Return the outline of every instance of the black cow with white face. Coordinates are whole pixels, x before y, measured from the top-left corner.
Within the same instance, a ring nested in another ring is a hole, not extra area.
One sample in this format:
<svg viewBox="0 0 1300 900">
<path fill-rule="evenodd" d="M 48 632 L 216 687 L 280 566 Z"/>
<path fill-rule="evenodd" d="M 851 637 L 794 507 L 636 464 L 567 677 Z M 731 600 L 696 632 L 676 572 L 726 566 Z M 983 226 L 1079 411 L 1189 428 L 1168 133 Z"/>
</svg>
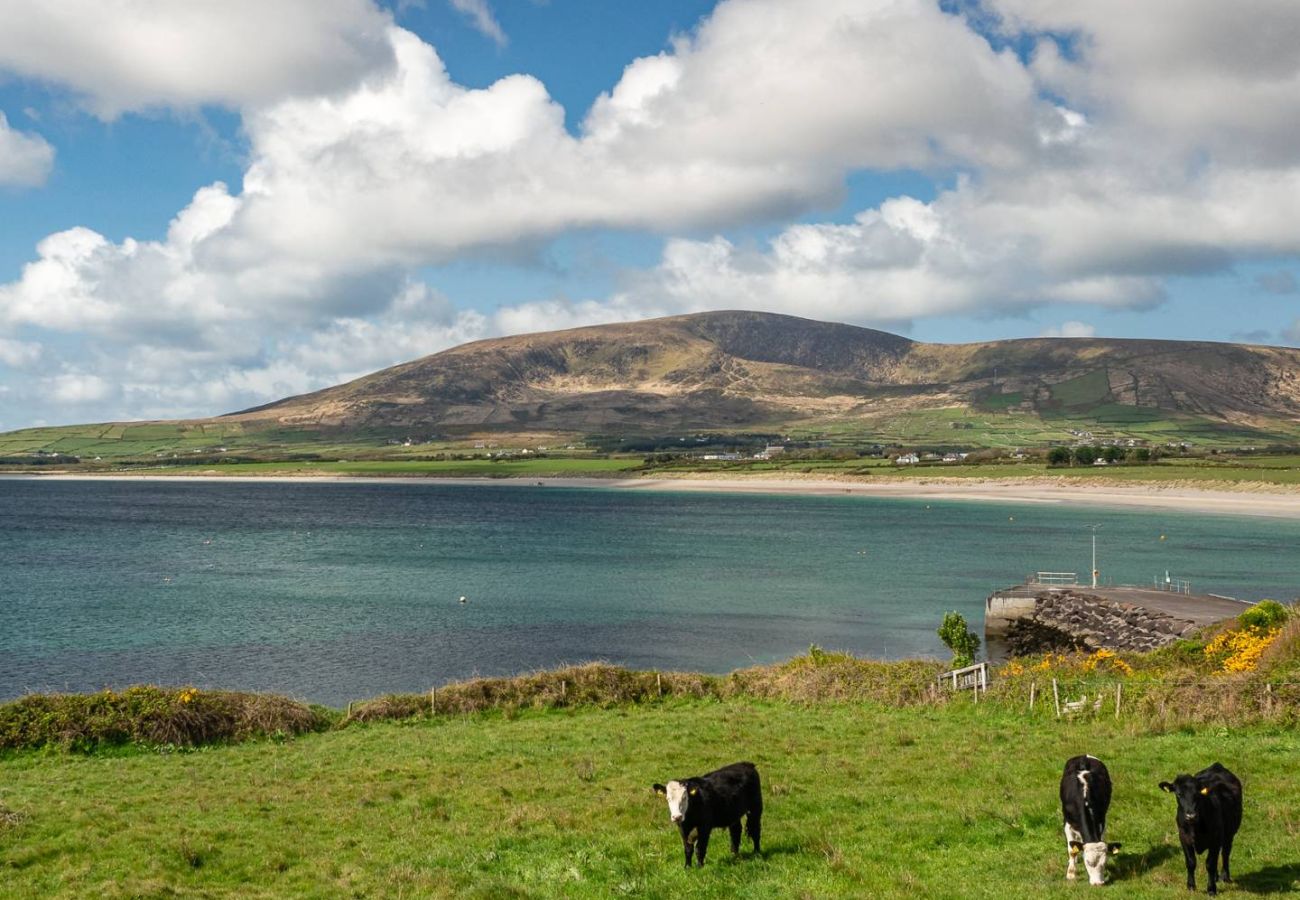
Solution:
<svg viewBox="0 0 1300 900">
<path fill-rule="evenodd" d="M 1090 884 L 1101 885 L 1105 883 L 1105 869 L 1109 855 L 1118 851 L 1121 844 L 1105 842 L 1106 819 L 1111 800 L 1112 784 L 1107 768 L 1100 760 L 1088 754 L 1070 758 L 1066 763 L 1060 785 L 1060 794 L 1068 856 L 1066 878 L 1073 881 L 1076 877 L 1076 860 L 1081 854 Z"/>
<path fill-rule="evenodd" d="M 1222 851 L 1222 880 L 1230 883 L 1230 857 L 1234 839 L 1242 820 L 1242 786 L 1240 780 L 1230 771 L 1217 762 L 1194 775 L 1180 774 L 1171 782 L 1160 782 L 1159 788 L 1175 795 L 1177 802 L 1176 822 L 1187 868 L 1187 888 L 1195 891 L 1195 873 L 1197 854 L 1207 852 L 1208 894 L 1217 894 L 1218 858 Z"/>
<path fill-rule="evenodd" d="M 701 776 L 674 780 L 665 784 L 654 784 L 653 789 L 667 798 L 671 821 L 679 828 L 683 843 L 686 867 L 690 869 L 693 852 L 700 866 L 704 864 L 711 831 L 715 828 L 729 828 L 733 855 L 739 853 L 742 829 L 741 820 L 745 816 L 745 830 L 751 838 L 754 854 L 760 854 L 762 803 L 760 779 L 756 767 L 750 762 L 738 762 Z"/>
</svg>

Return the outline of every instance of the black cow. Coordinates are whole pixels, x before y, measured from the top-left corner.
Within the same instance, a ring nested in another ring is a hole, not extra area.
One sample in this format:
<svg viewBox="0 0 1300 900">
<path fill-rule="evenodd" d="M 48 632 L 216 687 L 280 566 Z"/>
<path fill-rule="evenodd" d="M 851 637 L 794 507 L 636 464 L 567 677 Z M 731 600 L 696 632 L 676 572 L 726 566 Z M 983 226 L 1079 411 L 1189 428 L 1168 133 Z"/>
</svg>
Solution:
<svg viewBox="0 0 1300 900">
<path fill-rule="evenodd" d="M 1121 845 L 1117 843 L 1107 844 L 1105 840 L 1106 818 L 1111 800 L 1112 784 L 1107 768 L 1099 759 L 1088 755 L 1074 756 L 1066 762 L 1060 785 L 1060 794 L 1068 856 L 1066 879 L 1076 879 L 1076 860 L 1081 853 L 1090 884 L 1101 885 L 1105 883 L 1105 867 L 1110 853 L 1117 852 Z"/>
<path fill-rule="evenodd" d="M 745 829 L 751 839 L 754 853 L 760 854 L 762 803 L 760 779 L 756 768 L 751 762 L 738 762 L 701 776 L 670 781 L 667 785 L 653 784 L 653 790 L 667 797 L 671 821 L 678 826 L 684 846 L 686 867 L 690 868 L 693 851 L 699 864 L 703 867 L 712 828 L 729 827 L 732 855 L 739 854 L 741 835 L 741 817 L 746 816 Z"/>
<path fill-rule="evenodd" d="M 1197 854 L 1207 851 L 1208 894 L 1217 894 L 1218 858 L 1222 850 L 1223 880 L 1230 883 L 1230 857 L 1234 839 L 1242 820 L 1242 786 L 1235 774 L 1216 762 L 1194 776 L 1185 774 L 1178 775 L 1173 782 L 1159 782 L 1162 790 L 1175 794 L 1177 801 L 1176 822 L 1186 864 L 1188 889 L 1195 890 L 1195 871 Z"/>
</svg>

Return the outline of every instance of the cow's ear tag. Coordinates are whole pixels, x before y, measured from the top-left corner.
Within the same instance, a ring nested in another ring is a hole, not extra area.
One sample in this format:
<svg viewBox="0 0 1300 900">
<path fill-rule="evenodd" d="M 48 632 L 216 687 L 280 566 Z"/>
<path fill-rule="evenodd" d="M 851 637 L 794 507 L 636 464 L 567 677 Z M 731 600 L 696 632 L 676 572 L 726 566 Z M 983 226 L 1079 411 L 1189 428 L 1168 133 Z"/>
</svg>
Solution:
<svg viewBox="0 0 1300 900">
<path fill-rule="evenodd" d="M 1199 791 L 1203 795 L 1208 795 L 1210 791 L 1209 787 L 1204 787 Z"/>
<path fill-rule="evenodd" d="M 1077 847 L 1071 846 L 1068 853 L 1072 856 L 1076 856 L 1079 854 L 1079 850 Z"/>
<path fill-rule="evenodd" d="M 698 789 L 696 788 L 690 788 L 689 790 L 689 794 L 693 796 L 698 794 Z"/>
</svg>

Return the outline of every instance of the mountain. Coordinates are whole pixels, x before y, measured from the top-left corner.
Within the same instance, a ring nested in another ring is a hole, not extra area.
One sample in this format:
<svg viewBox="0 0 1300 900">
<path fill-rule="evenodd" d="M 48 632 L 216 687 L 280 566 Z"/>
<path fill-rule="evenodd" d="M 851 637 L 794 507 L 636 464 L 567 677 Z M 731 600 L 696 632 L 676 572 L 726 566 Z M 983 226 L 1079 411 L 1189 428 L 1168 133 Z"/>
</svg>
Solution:
<svg viewBox="0 0 1300 900">
<path fill-rule="evenodd" d="M 872 329 L 764 313 L 732 311 L 706 313 L 485 340 L 450 349 L 336 386 L 211 420 L 307 429 L 406 429 L 417 432 L 509 431 L 595 433 L 630 431 L 644 434 L 700 429 L 728 430 L 809 427 L 871 430 L 872 422 L 902 414 L 982 414 L 1052 421 L 1106 422 L 1157 429 L 1161 422 L 1199 423 L 1198 428 L 1291 433 L 1300 423 L 1300 350 L 1224 343 L 1080 338 L 1046 338 L 953 345 L 923 343 Z"/>
</svg>

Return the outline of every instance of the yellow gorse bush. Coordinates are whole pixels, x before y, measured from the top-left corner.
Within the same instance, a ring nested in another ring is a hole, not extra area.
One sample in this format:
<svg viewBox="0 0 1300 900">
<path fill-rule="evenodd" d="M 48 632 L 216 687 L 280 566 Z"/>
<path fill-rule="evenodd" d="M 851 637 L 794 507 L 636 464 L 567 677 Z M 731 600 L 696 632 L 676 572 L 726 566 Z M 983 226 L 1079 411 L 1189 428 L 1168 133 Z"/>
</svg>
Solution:
<svg viewBox="0 0 1300 900">
<path fill-rule="evenodd" d="M 1277 636 L 1281 633 L 1281 628 L 1261 629 L 1249 627 L 1237 630 L 1225 631 L 1217 636 L 1205 646 L 1204 651 L 1207 658 L 1218 661 L 1220 671 L 1228 673 L 1254 672 L 1263 653 Z"/>
<path fill-rule="evenodd" d="M 1114 651 L 1107 649 L 1099 649 L 1083 660 L 1080 667 L 1086 673 L 1092 673 L 1099 670 L 1108 671 L 1126 676 L 1132 674 L 1133 670 L 1131 666 L 1117 655 Z"/>
<path fill-rule="evenodd" d="M 179 702 L 186 704 L 191 703 L 196 698 L 198 691 L 193 688 L 186 688 L 179 693 L 178 698 Z"/>
<path fill-rule="evenodd" d="M 1064 674 L 1083 674 L 1106 673 L 1127 676 L 1133 674 L 1133 668 L 1114 651 L 1107 649 L 1100 649 L 1090 654 L 1049 652 L 1040 660 L 1028 668 L 1016 661 L 1009 662 L 1003 669 L 1002 674 L 1010 676 L 1021 675 L 1028 671 L 1043 672 L 1058 672 Z"/>
<path fill-rule="evenodd" d="M 1063 654 L 1048 652 L 1035 668 L 1040 671 L 1048 671 L 1054 668 L 1066 668 L 1069 664 L 1069 660 L 1067 656 Z"/>
</svg>

